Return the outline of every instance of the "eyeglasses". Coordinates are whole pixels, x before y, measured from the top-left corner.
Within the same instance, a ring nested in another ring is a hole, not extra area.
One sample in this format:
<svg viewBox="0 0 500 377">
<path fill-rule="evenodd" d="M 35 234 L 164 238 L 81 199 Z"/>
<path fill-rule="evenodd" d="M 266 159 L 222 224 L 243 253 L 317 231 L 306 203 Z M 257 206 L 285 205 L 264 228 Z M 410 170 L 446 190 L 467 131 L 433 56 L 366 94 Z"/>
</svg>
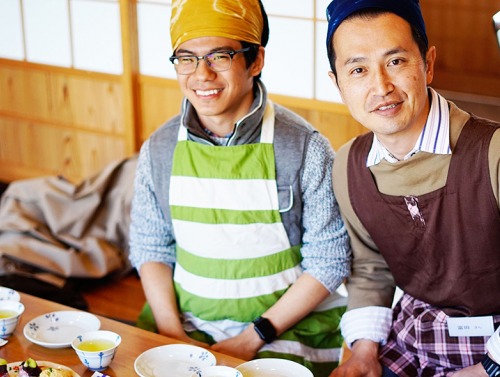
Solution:
<svg viewBox="0 0 500 377">
<path fill-rule="evenodd" d="M 239 50 L 221 51 L 210 53 L 203 56 L 186 55 L 176 56 L 171 56 L 169 59 L 174 66 L 177 73 L 183 75 L 191 74 L 195 72 L 201 59 L 203 59 L 210 69 L 216 72 L 220 72 L 228 70 L 231 68 L 232 60 L 236 54 L 249 51 L 252 47 L 247 47 Z"/>
</svg>

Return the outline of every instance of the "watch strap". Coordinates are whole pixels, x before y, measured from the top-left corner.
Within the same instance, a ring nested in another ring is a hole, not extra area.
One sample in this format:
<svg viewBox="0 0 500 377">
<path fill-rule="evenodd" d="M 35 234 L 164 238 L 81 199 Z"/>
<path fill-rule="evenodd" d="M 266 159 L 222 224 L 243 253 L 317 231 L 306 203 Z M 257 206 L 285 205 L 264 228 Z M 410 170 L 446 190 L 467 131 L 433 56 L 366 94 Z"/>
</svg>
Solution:
<svg viewBox="0 0 500 377">
<path fill-rule="evenodd" d="M 276 330 L 272 324 L 267 318 L 263 317 L 259 317 L 253 321 L 254 327 L 255 330 L 261 339 L 266 343 L 271 343 L 277 338 L 277 334 Z"/>
<path fill-rule="evenodd" d="M 483 358 L 481 362 L 481 363 L 487 374 L 491 377 L 500 376 L 500 365 L 494 361 L 489 357 L 487 353 L 486 353 Z"/>
</svg>

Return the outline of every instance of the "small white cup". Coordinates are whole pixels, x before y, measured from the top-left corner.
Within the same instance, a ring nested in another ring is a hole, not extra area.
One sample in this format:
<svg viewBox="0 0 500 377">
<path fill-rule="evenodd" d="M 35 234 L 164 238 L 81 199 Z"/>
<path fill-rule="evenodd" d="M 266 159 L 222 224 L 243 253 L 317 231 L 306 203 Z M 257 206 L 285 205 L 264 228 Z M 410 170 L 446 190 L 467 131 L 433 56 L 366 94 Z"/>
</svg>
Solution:
<svg viewBox="0 0 500 377">
<path fill-rule="evenodd" d="M 237 369 L 226 366 L 211 366 L 202 368 L 198 371 L 193 373 L 190 377 L 243 377 L 242 373 Z"/>
<path fill-rule="evenodd" d="M 0 300 L 20 301 L 20 296 L 18 292 L 13 289 L 6 287 L 0 286 Z"/>
<path fill-rule="evenodd" d="M 77 336 L 72 342 L 71 345 L 82 362 L 89 370 L 96 371 L 101 371 L 107 368 L 111 363 L 121 342 L 121 336 L 114 332 L 103 330 L 97 330 L 95 331 L 90 331 Z"/>
<path fill-rule="evenodd" d="M 6 300 L 0 300 L 0 338 L 8 338 L 13 333 L 16 328 L 20 318 L 23 313 L 25 309 L 24 305 L 18 301 Z"/>
</svg>

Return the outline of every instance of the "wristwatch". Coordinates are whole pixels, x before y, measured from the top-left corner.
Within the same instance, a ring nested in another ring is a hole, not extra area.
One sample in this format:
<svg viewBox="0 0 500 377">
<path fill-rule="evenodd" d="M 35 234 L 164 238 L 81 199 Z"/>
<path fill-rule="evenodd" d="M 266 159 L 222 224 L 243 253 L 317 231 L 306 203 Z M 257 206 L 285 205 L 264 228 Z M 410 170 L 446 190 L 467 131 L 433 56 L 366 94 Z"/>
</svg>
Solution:
<svg viewBox="0 0 500 377">
<path fill-rule="evenodd" d="M 483 358 L 481 362 L 482 365 L 489 377 L 491 377 L 500 376 L 500 365 L 494 361 L 489 357 L 487 353 L 486 353 Z"/>
<path fill-rule="evenodd" d="M 266 343 L 271 343 L 277 338 L 277 334 L 276 330 L 272 324 L 267 318 L 263 317 L 259 317 L 253 321 L 254 327 L 255 330 L 261 339 Z"/>
</svg>

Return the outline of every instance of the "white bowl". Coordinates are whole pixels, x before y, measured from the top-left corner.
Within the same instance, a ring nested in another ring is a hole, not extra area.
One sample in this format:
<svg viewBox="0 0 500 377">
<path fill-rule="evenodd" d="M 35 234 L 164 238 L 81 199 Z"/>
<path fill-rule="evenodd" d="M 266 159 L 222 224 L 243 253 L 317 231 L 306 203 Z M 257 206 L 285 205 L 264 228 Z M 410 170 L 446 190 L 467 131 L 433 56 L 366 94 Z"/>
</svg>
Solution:
<svg viewBox="0 0 500 377">
<path fill-rule="evenodd" d="M 114 332 L 102 330 L 97 330 L 83 333 L 79 335 L 72 341 L 71 345 L 83 364 L 89 369 L 93 371 L 101 371 L 107 368 L 111 363 L 121 342 L 121 336 Z M 85 346 L 90 346 L 88 347 L 83 348 Z"/>
<path fill-rule="evenodd" d="M 8 338 L 13 333 L 16 328 L 20 318 L 23 313 L 25 309 L 24 305 L 18 301 L 2 300 L 0 302 L 0 338 Z"/>
<path fill-rule="evenodd" d="M 191 377 L 243 377 L 242 373 L 236 369 L 231 367 L 225 366 L 211 366 L 207 367 L 203 367 L 200 371 L 193 373 Z"/>
<path fill-rule="evenodd" d="M 216 359 L 214 355 L 205 349 L 197 346 L 186 344 L 171 344 L 153 348 L 144 352 L 135 360 L 134 367 L 137 374 L 142 377 L 191 377 L 192 373 L 200 371 L 203 367 L 216 365 Z"/>
<path fill-rule="evenodd" d="M 292 361 L 284 359 L 272 358 L 264 358 L 250 361 L 237 366 L 237 369 L 242 373 L 244 377 L 314 377 L 313 373 L 308 369 L 302 365 Z"/>
<path fill-rule="evenodd" d="M 13 289 L 6 287 L 0 286 L 0 300 L 20 301 L 20 296 L 18 292 Z"/>
</svg>

